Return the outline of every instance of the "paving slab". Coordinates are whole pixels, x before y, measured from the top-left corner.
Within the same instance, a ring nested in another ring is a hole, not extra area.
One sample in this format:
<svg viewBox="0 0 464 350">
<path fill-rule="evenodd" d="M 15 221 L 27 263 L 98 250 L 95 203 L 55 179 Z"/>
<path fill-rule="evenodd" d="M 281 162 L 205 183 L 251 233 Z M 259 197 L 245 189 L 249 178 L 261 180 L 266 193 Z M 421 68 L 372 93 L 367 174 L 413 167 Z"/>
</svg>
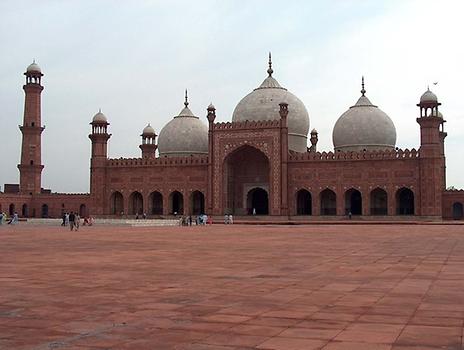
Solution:
<svg viewBox="0 0 464 350">
<path fill-rule="evenodd" d="M 195 227 L 150 227 L 102 226 L 82 227 L 78 233 L 63 228 L 32 223 L 0 227 L 0 349 L 101 349 L 262 350 L 337 349 L 350 350 L 462 349 L 464 329 L 464 225 L 377 224 L 337 225 L 219 225 Z"/>
</svg>

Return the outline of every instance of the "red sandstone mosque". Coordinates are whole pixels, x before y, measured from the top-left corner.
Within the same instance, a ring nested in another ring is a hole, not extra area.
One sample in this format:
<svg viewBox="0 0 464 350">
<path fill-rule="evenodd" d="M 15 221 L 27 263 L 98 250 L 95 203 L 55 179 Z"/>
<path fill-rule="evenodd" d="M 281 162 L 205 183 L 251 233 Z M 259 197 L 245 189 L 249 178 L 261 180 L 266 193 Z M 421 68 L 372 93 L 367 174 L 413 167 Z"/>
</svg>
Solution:
<svg viewBox="0 0 464 350">
<path fill-rule="evenodd" d="M 108 158 L 107 145 L 110 139 L 108 118 L 100 111 L 92 118 L 90 138 L 91 144 L 90 194 L 56 194 L 41 188 L 41 137 L 43 130 L 41 116 L 42 71 L 34 61 L 26 70 L 24 119 L 21 127 L 22 143 L 19 185 L 6 184 L 0 196 L 0 211 L 27 217 L 60 217 L 65 210 L 79 212 L 81 216 L 114 217 L 146 213 L 150 217 L 159 217 L 205 213 L 209 215 L 268 215 L 285 219 L 339 217 L 349 215 L 383 219 L 405 216 L 421 219 L 463 219 L 464 190 L 446 190 L 444 141 L 447 135 L 437 96 L 428 89 L 419 99 L 417 120 L 420 143 L 418 149 L 403 150 L 396 147 L 396 131 L 392 120 L 367 98 L 363 80 L 360 99 L 340 116 L 333 129 L 333 151 L 317 151 L 318 133 L 314 128 L 310 133 L 309 116 L 304 104 L 273 77 L 272 63 L 269 58 L 268 75 L 260 85 L 241 100 L 234 110 L 231 122 L 215 122 L 216 111 L 213 105 L 207 107 L 207 125 L 190 110 L 186 95 L 183 109 L 157 133 L 149 124 L 141 133 L 141 158 Z"/>
</svg>

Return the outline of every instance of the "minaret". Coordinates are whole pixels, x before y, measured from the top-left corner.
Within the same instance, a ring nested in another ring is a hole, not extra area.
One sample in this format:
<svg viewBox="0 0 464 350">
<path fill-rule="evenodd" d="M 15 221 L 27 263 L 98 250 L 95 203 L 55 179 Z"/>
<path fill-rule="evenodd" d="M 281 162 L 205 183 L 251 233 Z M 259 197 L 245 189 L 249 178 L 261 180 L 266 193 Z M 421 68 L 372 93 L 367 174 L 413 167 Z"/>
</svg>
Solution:
<svg viewBox="0 0 464 350">
<path fill-rule="evenodd" d="M 141 135 L 142 139 L 142 144 L 138 146 L 141 149 L 142 153 L 142 158 L 146 158 L 155 157 L 155 152 L 157 148 L 156 142 L 156 138 L 157 136 L 153 128 L 149 123 L 143 130 Z"/>
<path fill-rule="evenodd" d="M 41 174 L 44 167 L 41 163 L 41 135 L 44 129 L 41 124 L 41 94 L 43 87 L 41 84 L 41 78 L 43 75 L 40 68 L 34 61 L 27 69 L 24 74 L 26 77 L 26 83 L 23 87 L 25 94 L 25 100 L 23 125 L 19 127 L 22 133 L 22 140 L 21 159 L 18 167 L 20 174 L 20 194 L 41 194 Z"/>
<path fill-rule="evenodd" d="M 112 134 L 108 134 L 107 129 L 109 124 L 105 115 L 100 111 L 94 116 L 90 125 L 92 125 L 92 132 L 89 136 L 92 142 L 90 174 L 90 193 L 92 200 L 92 210 L 94 215 L 103 215 L 106 201 L 105 191 L 106 175 L 107 149 L 107 143 Z"/>
<path fill-rule="evenodd" d="M 439 103 L 436 95 L 429 88 L 421 97 L 418 106 L 420 110 L 420 117 L 416 119 L 420 127 L 420 170 L 420 199 L 420 213 L 415 213 L 424 216 L 438 217 L 441 218 L 442 214 L 442 194 L 444 189 L 445 180 L 443 147 L 444 137 L 440 132 L 440 127 L 443 127 L 444 119 L 440 118 L 438 108 L 442 104 Z"/>
</svg>

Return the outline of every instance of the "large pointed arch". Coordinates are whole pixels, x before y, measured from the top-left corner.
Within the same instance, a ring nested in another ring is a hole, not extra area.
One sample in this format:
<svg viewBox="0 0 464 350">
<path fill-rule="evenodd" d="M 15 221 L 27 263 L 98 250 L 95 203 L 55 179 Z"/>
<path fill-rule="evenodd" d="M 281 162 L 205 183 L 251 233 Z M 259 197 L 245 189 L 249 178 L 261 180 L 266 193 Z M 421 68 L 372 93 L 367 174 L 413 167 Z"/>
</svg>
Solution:
<svg viewBox="0 0 464 350">
<path fill-rule="evenodd" d="M 296 194 L 296 214 L 299 215 L 312 215 L 312 197 L 310 192 L 305 189 L 300 189 Z"/>
<path fill-rule="evenodd" d="M 116 191 L 111 194 L 110 199 L 110 214 L 115 215 L 120 215 L 124 214 L 124 198 L 121 192 L 117 191 Z"/>
<path fill-rule="evenodd" d="M 396 193 L 396 210 L 398 215 L 415 215 L 415 213 L 414 192 L 410 189 L 405 187 L 398 189 Z"/>
<path fill-rule="evenodd" d="M 258 211 L 268 214 L 270 210 L 269 206 L 270 200 L 269 201 L 270 176 L 271 170 L 269 158 L 264 152 L 253 146 L 249 145 L 243 145 L 227 155 L 223 162 L 224 196 L 224 201 L 223 206 L 226 213 L 240 215 L 253 214 L 253 205 L 259 207 Z M 254 190 L 259 188 L 263 191 Z"/>
<path fill-rule="evenodd" d="M 132 215 L 139 215 L 143 214 L 143 197 L 141 193 L 137 191 L 134 191 L 129 197 L 129 214 Z"/>
<path fill-rule="evenodd" d="M 328 188 L 324 189 L 326 190 L 321 191 L 319 195 L 320 205 L 320 215 L 336 215 L 337 200 L 335 192 Z"/>
<path fill-rule="evenodd" d="M 387 215 L 388 213 L 388 195 L 386 191 L 384 189 L 377 187 L 370 192 L 370 214 L 373 215 Z"/>
<path fill-rule="evenodd" d="M 169 210 L 170 214 L 179 215 L 183 215 L 184 213 L 184 198 L 182 193 L 178 191 L 173 191 L 169 196 Z"/>
</svg>

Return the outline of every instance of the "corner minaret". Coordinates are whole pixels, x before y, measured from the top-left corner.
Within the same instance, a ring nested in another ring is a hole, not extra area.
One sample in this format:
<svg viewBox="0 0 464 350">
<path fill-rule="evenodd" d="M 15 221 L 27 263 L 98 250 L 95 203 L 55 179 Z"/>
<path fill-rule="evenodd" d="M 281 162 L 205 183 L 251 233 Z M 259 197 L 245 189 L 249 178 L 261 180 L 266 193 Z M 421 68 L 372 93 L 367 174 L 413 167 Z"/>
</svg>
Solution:
<svg viewBox="0 0 464 350">
<path fill-rule="evenodd" d="M 21 159 L 18 167 L 20 174 L 20 194 L 41 194 L 41 174 L 44 167 L 41 163 L 41 135 L 44 129 L 41 123 L 41 94 L 43 87 L 41 84 L 41 79 L 43 75 L 40 68 L 35 62 L 31 63 L 24 74 L 26 77 L 26 83 L 23 87 L 25 94 L 25 100 L 23 125 L 19 126 L 22 133 L 22 138 Z"/>
<path fill-rule="evenodd" d="M 420 207 L 421 213 L 415 213 L 424 216 L 442 218 L 442 194 L 445 189 L 445 160 L 443 152 L 445 135 L 441 134 L 440 127 L 443 128 L 444 119 L 440 117 L 438 108 L 441 104 L 433 92 L 428 89 L 421 97 L 418 106 L 420 110 L 420 116 L 416 119 L 420 127 L 420 148 L 419 152 L 420 156 L 420 172 L 419 176 L 420 182 Z"/>
<path fill-rule="evenodd" d="M 105 207 L 105 187 L 106 177 L 107 149 L 107 143 L 112 134 L 108 134 L 108 126 L 109 124 L 105 115 L 100 110 L 93 118 L 91 123 L 92 131 L 89 137 L 92 143 L 90 171 L 90 193 L 92 200 L 93 215 L 102 215 Z"/>
</svg>

